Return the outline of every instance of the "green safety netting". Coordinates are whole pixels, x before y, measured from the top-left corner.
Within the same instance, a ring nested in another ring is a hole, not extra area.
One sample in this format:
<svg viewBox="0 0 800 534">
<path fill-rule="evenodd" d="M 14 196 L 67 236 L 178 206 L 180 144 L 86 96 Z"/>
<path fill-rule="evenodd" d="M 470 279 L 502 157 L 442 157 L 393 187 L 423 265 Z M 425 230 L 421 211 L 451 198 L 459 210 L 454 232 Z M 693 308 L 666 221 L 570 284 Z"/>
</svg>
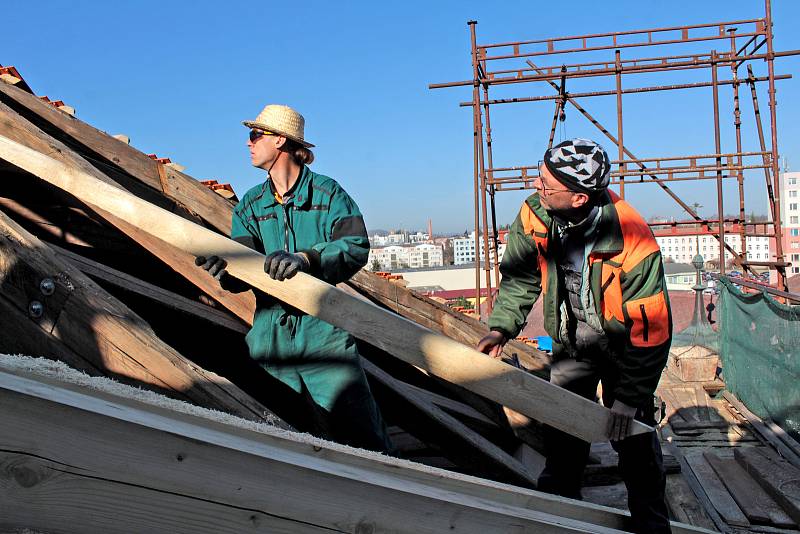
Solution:
<svg viewBox="0 0 800 534">
<path fill-rule="evenodd" d="M 771 419 L 796 438 L 800 438 L 800 305 L 786 305 L 778 302 L 766 293 L 744 294 L 728 278 L 720 277 L 720 291 L 718 318 L 720 354 L 723 368 L 723 376 L 727 389 L 733 393 L 754 413 L 763 419 Z"/>
</svg>

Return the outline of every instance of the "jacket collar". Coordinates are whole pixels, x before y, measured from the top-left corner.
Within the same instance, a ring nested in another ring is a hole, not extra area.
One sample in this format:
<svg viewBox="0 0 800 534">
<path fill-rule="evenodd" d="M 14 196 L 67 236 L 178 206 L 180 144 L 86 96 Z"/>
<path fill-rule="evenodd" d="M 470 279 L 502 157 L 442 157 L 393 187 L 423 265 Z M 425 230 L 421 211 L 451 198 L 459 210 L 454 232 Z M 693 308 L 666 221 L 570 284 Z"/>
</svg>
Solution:
<svg viewBox="0 0 800 534">
<path fill-rule="evenodd" d="M 606 191 L 600 198 L 600 218 L 596 227 L 598 238 L 592 251 L 593 254 L 610 254 L 615 255 L 622 252 L 624 243 L 618 215 L 614 203 L 620 200 L 618 196 L 611 191 Z M 535 214 L 548 229 L 548 234 L 552 235 L 555 223 L 553 219 L 541 205 L 539 199 L 539 193 L 535 194 L 528 198 L 528 203 Z"/>
<path fill-rule="evenodd" d="M 288 202 L 299 207 L 310 201 L 311 197 L 311 174 L 313 174 L 307 166 L 303 165 L 299 177 L 297 181 L 284 198 L 284 203 Z M 269 176 L 262 191 L 265 195 L 267 203 L 267 207 L 271 207 L 279 203 L 275 197 L 275 190 Z"/>
</svg>

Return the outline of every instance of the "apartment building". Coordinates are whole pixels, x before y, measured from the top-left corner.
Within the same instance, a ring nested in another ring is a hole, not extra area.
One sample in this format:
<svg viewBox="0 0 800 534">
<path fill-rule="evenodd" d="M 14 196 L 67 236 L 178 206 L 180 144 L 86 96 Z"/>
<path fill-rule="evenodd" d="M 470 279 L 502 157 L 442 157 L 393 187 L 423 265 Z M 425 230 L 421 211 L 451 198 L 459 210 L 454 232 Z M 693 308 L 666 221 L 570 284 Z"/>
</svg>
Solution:
<svg viewBox="0 0 800 534">
<path fill-rule="evenodd" d="M 466 237 L 457 238 L 453 238 L 454 265 L 473 264 L 476 260 L 475 232 Z M 508 231 L 502 230 L 498 232 L 498 261 L 502 261 L 503 255 L 506 247 Z M 479 248 L 479 258 L 482 262 L 484 251 L 484 245 L 482 237 L 478 236 Z M 493 247 L 490 247 L 490 262 L 495 263 Z"/>
<path fill-rule="evenodd" d="M 443 266 L 443 246 L 424 243 L 415 245 L 394 245 L 386 247 L 371 248 L 366 269 L 388 271 L 405 268 L 412 268 L 412 269 Z"/>
<path fill-rule="evenodd" d="M 720 261 L 720 249 L 719 242 L 711 230 L 689 227 L 673 226 L 666 229 L 655 229 L 654 233 L 656 240 L 660 246 L 663 258 L 678 263 L 690 263 L 695 255 L 701 254 L 705 261 Z M 773 258 L 773 253 L 770 249 L 770 238 L 747 236 L 744 250 L 747 254 L 747 259 L 753 261 L 767 261 Z M 739 225 L 726 225 L 725 243 L 738 253 L 743 251 Z M 731 252 L 725 251 L 725 261 L 727 262 L 733 259 Z"/>
<path fill-rule="evenodd" d="M 783 248 L 785 259 L 793 264 L 786 269 L 789 276 L 800 275 L 800 172 L 785 172 L 779 175 L 779 184 L 781 195 L 781 216 L 782 220 Z"/>
</svg>

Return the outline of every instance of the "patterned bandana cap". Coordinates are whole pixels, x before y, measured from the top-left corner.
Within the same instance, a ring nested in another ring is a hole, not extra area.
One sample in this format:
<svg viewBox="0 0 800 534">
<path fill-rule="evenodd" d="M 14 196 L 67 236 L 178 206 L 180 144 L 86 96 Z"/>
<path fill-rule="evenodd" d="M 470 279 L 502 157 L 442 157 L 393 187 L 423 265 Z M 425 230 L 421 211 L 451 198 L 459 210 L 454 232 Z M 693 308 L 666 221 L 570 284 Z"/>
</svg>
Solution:
<svg viewBox="0 0 800 534">
<path fill-rule="evenodd" d="M 561 143 L 545 151 L 544 162 L 548 170 L 562 183 L 570 189 L 581 192 L 594 193 L 602 191 L 608 187 L 610 176 L 610 160 L 604 148 L 590 139 L 575 138 Z"/>
</svg>

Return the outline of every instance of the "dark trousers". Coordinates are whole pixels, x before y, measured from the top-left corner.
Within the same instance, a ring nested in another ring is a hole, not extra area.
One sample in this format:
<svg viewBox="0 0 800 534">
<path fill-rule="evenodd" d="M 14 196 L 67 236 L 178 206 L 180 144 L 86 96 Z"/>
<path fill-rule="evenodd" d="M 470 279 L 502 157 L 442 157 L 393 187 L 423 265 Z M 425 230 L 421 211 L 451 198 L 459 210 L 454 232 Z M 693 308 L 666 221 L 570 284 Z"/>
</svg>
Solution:
<svg viewBox="0 0 800 534">
<path fill-rule="evenodd" d="M 666 480 L 660 445 L 656 433 L 634 435 L 619 442 L 610 442 L 619 455 L 619 468 L 628 492 L 628 503 L 632 518 L 631 530 L 638 533 L 669 533 L 670 529 L 665 497 Z M 546 467 L 539 479 L 538 487 L 542 491 L 576 499 L 581 499 L 580 489 L 583 473 L 588 460 L 591 444 L 548 426 L 545 431 Z M 608 408 L 614 404 L 613 390 L 617 379 L 617 369 L 610 362 L 587 359 L 580 360 L 565 358 L 552 363 L 550 382 L 591 400 L 596 400 L 597 384 L 603 382 L 603 402 Z M 636 419 L 648 425 L 655 425 L 652 403 L 638 408 Z"/>
</svg>

